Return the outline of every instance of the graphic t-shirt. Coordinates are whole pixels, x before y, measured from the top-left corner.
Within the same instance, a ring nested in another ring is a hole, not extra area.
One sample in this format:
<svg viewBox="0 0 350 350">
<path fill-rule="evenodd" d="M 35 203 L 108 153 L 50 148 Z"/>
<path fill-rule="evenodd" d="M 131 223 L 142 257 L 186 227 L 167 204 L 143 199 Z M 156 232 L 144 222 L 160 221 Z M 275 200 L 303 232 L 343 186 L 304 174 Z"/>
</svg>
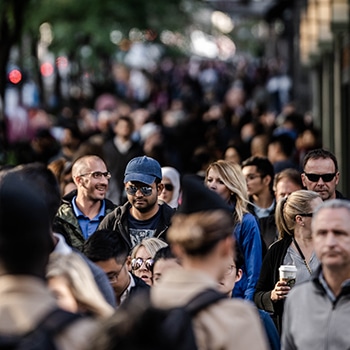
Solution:
<svg viewBox="0 0 350 350">
<path fill-rule="evenodd" d="M 143 220 L 141 221 L 136 219 L 129 213 L 128 217 L 128 221 L 129 231 L 131 242 L 133 247 L 139 243 L 145 238 L 154 237 L 159 222 L 160 216 L 160 209 L 158 212 L 151 218 L 147 220 Z"/>
</svg>

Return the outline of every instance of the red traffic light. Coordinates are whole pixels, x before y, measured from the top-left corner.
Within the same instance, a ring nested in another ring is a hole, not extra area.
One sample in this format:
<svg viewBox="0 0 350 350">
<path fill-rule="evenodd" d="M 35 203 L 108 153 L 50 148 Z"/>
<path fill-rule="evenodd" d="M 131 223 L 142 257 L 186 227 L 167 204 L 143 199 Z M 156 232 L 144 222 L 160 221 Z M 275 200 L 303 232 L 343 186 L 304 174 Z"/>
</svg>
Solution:
<svg viewBox="0 0 350 350">
<path fill-rule="evenodd" d="M 9 81 L 13 84 L 17 84 L 21 82 L 22 78 L 22 73 L 17 69 L 13 69 L 9 72 L 8 77 Z"/>
</svg>

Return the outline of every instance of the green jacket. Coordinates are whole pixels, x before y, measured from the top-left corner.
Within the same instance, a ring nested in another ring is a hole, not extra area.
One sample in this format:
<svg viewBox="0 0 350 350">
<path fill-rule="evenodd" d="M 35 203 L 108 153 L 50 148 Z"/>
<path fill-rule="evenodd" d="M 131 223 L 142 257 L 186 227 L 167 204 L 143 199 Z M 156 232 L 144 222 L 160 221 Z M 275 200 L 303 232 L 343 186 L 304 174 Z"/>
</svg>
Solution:
<svg viewBox="0 0 350 350">
<path fill-rule="evenodd" d="M 63 235 L 70 246 L 74 247 L 82 252 L 83 245 L 85 241 L 83 234 L 79 225 L 78 220 L 74 213 L 72 205 L 72 198 L 76 195 L 76 191 L 72 191 L 62 199 L 62 203 L 57 212 L 53 225 L 53 231 Z M 116 206 L 112 202 L 105 198 L 105 215 L 113 211 Z"/>
</svg>

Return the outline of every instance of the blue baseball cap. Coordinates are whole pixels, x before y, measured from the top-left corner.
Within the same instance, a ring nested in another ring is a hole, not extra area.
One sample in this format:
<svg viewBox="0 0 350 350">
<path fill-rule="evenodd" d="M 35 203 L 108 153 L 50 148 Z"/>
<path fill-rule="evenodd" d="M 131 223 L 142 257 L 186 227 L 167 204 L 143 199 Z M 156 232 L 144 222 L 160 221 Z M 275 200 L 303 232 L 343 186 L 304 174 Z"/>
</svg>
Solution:
<svg viewBox="0 0 350 350">
<path fill-rule="evenodd" d="M 148 185 L 152 185 L 155 182 L 156 178 L 162 180 L 162 173 L 160 164 L 155 159 L 145 156 L 141 156 L 143 157 L 138 157 L 134 158 L 127 164 L 124 175 L 124 184 L 130 181 L 133 182 L 135 181 L 144 183 Z"/>
</svg>

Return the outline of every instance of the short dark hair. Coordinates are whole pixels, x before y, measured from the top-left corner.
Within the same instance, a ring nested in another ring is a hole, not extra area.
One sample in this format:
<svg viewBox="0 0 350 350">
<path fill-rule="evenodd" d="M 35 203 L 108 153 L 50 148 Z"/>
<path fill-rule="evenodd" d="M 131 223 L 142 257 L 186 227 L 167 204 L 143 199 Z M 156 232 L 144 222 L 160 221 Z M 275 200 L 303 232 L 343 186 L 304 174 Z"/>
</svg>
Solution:
<svg viewBox="0 0 350 350">
<path fill-rule="evenodd" d="M 14 168 L 11 172 L 19 174 L 19 176 L 25 180 L 30 182 L 34 189 L 39 193 L 40 193 L 46 204 L 49 216 L 50 222 L 52 224 L 54 220 L 56 214 L 61 202 L 61 195 L 58 181 L 53 172 L 49 169 L 42 163 L 30 163 L 28 164 L 20 165 Z"/>
<path fill-rule="evenodd" d="M 244 262 L 244 256 L 237 242 L 235 242 L 235 257 L 234 261 L 236 268 L 237 274 L 238 272 L 238 270 L 243 268 Z"/>
<path fill-rule="evenodd" d="M 9 172 L 6 176 L 1 179 L 0 186 L 0 262 L 5 272 L 12 274 L 34 275 L 41 278 L 45 278 L 45 271 L 50 252 L 53 250 L 53 241 L 50 234 L 51 230 L 46 203 L 42 198 L 40 193 L 33 186 L 32 182 L 22 178 L 18 174 Z"/>
<path fill-rule="evenodd" d="M 327 150 L 320 148 L 319 149 L 315 149 L 308 152 L 305 156 L 303 160 L 303 170 L 304 170 L 307 163 L 310 159 L 321 159 L 319 158 L 326 159 L 331 159 L 333 162 L 335 166 L 335 171 L 338 172 L 338 163 L 336 158 L 334 154 L 331 152 Z"/>
<path fill-rule="evenodd" d="M 273 185 L 273 189 L 276 190 L 276 187 L 280 180 L 281 181 L 283 179 L 288 179 L 300 187 L 301 190 L 303 188 L 303 184 L 301 178 L 301 174 L 297 169 L 291 168 L 287 168 L 276 174 L 275 175 Z"/>
<path fill-rule="evenodd" d="M 152 271 L 153 273 L 153 268 L 155 264 L 157 261 L 162 259 L 167 260 L 172 259 L 176 259 L 176 257 L 173 253 L 170 246 L 166 246 L 159 249 L 154 256 L 153 260 L 154 262 L 152 266 Z"/>
<path fill-rule="evenodd" d="M 262 178 L 269 175 L 271 177 L 270 186 L 271 193 L 272 191 L 273 181 L 274 177 L 274 169 L 272 164 L 267 157 L 253 156 L 242 162 L 242 166 L 241 164 L 242 169 L 247 166 L 256 166 L 257 170 L 257 172 L 261 174 Z"/>
<path fill-rule="evenodd" d="M 83 252 L 91 261 L 96 262 L 101 261 L 105 261 L 113 258 L 120 264 L 124 263 L 130 251 L 129 247 L 127 243 L 118 232 L 106 229 L 95 231 L 85 242 L 83 248 Z"/>
<path fill-rule="evenodd" d="M 272 136 L 269 142 L 269 144 L 277 144 L 279 145 L 282 152 L 286 157 L 290 158 L 293 154 L 295 150 L 295 141 L 291 136 L 286 133 L 282 133 L 282 134 Z"/>
<path fill-rule="evenodd" d="M 134 123 L 133 119 L 129 116 L 120 116 L 116 121 L 114 124 L 115 127 L 120 121 L 125 121 L 128 125 L 129 126 L 131 133 L 134 129 Z"/>
</svg>

